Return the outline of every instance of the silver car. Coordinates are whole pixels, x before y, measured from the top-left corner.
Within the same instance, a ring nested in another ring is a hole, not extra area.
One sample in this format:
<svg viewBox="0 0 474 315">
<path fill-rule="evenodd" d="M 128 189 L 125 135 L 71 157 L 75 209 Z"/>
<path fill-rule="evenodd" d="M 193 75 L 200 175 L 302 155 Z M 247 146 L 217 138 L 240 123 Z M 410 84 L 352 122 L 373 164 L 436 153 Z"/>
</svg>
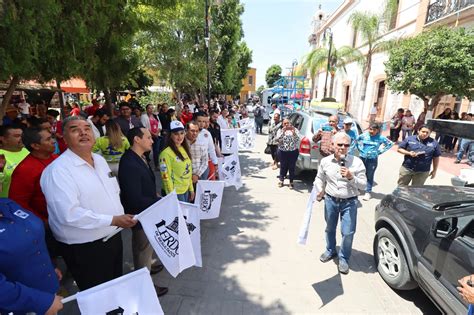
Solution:
<svg viewBox="0 0 474 315">
<path fill-rule="evenodd" d="M 343 121 L 347 116 L 352 118 L 350 114 L 346 113 L 331 111 L 298 111 L 290 114 L 286 117 L 292 124 L 296 128 L 300 131 L 302 138 L 299 148 L 299 154 L 296 166 L 296 172 L 299 173 L 305 170 L 311 170 L 316 171 L 318 167 L 320 159 L 322 158 L 319 148 L 319 143 L 312 142 L 313 135 L 327 122 L 330 115 L 338 114 L 339 119 L 339 128 L 343 129 Z M 361 134 L 362 130 L 359 124 L 354 120 L 352 129 L 356 132 L 357 135 Z"/>
</svg>

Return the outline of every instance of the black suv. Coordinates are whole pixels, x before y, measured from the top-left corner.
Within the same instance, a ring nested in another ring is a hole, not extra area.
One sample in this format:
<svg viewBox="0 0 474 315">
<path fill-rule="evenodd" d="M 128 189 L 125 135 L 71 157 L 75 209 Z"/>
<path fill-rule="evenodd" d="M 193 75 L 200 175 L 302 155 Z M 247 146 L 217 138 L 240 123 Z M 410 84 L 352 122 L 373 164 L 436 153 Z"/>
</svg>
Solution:
<svg viewBox="0 0 474 315">
<path fill-rule="evenodd" d="M 375 262 L 379 273 L 386 283 L 394 289 L 403 290 L 410 290 L 419 286 L 441 310 L 448 314 L 466 314 L 468 307 L 457 292 L 458 280 L 467 275 L 474 273 L 474 188 L 440 186 L 398 187 L 393 193 L 386 196 L 376 208 L 375 215 L 375 224 L 376 234 L 373 247 Z"/>
</svg>

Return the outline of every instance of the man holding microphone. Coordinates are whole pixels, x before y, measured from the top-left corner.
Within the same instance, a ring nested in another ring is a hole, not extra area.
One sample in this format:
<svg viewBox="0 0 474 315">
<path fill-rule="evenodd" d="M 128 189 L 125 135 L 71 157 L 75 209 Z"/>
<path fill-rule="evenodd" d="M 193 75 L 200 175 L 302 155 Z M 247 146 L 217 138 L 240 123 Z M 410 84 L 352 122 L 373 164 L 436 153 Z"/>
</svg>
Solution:
<svg viewBox="0 0 474 315">
<path fill-rule="evenodd" d="M 322 159 L 319 166 L 317 175 L 314 183 L 315 187 L 319 193 L 317 199 L 320 202 L 324 196 L 325 201 L 326 241 L 326 250 L 320 257 L 321 262 L 327 262 L 336 256 L 336 229 L 339 217 L 341 218 L 341 225 L 342 243 L 340 247 L 338 268 L 340 273 L 347 274 L 349 271 L 349 260 L 351 253 L 354 234 L 356 229 L 357 213 L 357 197 L 359 194 L 359 190 L 364 191 L 367 183 L 366 172 L 363 162 L 359 158 L 352 155 L 348 155 L 348 151 L 351 143 L 350 137 L 344 132 L 338 132 L 333 136 L 332 143 L 334 149 L 334 153 Z"/>
</svg>

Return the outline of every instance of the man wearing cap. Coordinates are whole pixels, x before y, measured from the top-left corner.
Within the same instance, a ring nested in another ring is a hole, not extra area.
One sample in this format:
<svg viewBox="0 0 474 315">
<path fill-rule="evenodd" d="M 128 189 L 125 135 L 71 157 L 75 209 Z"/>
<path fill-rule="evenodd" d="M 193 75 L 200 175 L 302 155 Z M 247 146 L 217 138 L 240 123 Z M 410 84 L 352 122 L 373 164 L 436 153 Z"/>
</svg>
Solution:
<svg viewBox="0 0 474 315">
<path fill-rule="evenodd" d="M 374 181 L 375 170 L 376 170 L 378 163 L 378 156 L 390 149 L 393 145 L 393 142 L 388 139 L 380 134 L 380 125 L 376 123 L 372 123 L 369 128 L 369 131 L 365 133 L 360 135 L 357 139 L 357 145 L 359 152 L 359 156 L 363 163 L 366 169 L 367 185 L 365 194 L 362 200 L 371 200 L 371 194 Z"/>
<path fill-rule="evenodd" d="M 352 128 L 354 125 L 352 118 L 348 117 L 346 117 L 343 122 L 344 124 L 343 129 L 346 134 L 351 138 L 351 145 L 349 149 L 348 154 L 354 155 L 355 152 L 357 135 L 355 131 Z"/>
<path fill-rule="evenodd" d="M 5 116 L 3 118 L 3 126 L 12 125 L 14 122 L 18 117 L 18 112 L 17 108 L 12 105 L 7 105 L 5 112 Z"/>
<path fill-rule="evenodd" d="M 133 115 L 132 116 L 132 111 L 131 106 L 129 103 L 125 102 L 121 102 L 119 105 L 120 115 L 113 120 L 119 125 L 124 136 L 127 137 L 128 131 L 133 128 L 136 127 L 143 127 L 143 126 L 139 118 Z"/>
</svg>

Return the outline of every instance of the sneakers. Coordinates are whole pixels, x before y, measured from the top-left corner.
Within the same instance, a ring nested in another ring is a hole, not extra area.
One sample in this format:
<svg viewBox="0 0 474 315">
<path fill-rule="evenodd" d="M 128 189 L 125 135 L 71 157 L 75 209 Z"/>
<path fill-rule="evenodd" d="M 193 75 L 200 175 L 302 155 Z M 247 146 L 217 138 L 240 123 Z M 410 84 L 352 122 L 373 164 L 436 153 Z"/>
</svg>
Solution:
<svg viewBox="0 0 474 315">
<path fill-rule="evenodd" d="M 365 201 L 367 201 L 371 199 L 371 194 L 372 193 L 366 192 L 363 197 L 362 199 Z"/>
<path fill-rule="evenodd" d="M 324 263 L 325 263 L 333 259 L 336 255 L 337 254 L 330 254 L 329 252 L 325 251 L 320 257 L 320 261 Z"/>
<path fill-rule="evenodd" d="M 289 189 L 294 189 L 294 185 L 291 181 L 289 184 Z"/>
<path fill-rule="evenodd" d="M 283 181 L 279 181 L 278 183 L 278 187 L 281 187 L 279 188 L 283 187 L 283 183 L 284 185 Z"/>
<path fill-rule="evenodd" d="M 457 159 L 453 162 L 456 164 L 458 164 L 462 161 Z"/>
<path fill-rule="evenodd" d="M 343 260 L 340 259 L 339 261 L 338 268 L 339 272 L 343 274 L 348 274 L 349 272 L 349 267 L 348 263 Z"/>
</svg>

